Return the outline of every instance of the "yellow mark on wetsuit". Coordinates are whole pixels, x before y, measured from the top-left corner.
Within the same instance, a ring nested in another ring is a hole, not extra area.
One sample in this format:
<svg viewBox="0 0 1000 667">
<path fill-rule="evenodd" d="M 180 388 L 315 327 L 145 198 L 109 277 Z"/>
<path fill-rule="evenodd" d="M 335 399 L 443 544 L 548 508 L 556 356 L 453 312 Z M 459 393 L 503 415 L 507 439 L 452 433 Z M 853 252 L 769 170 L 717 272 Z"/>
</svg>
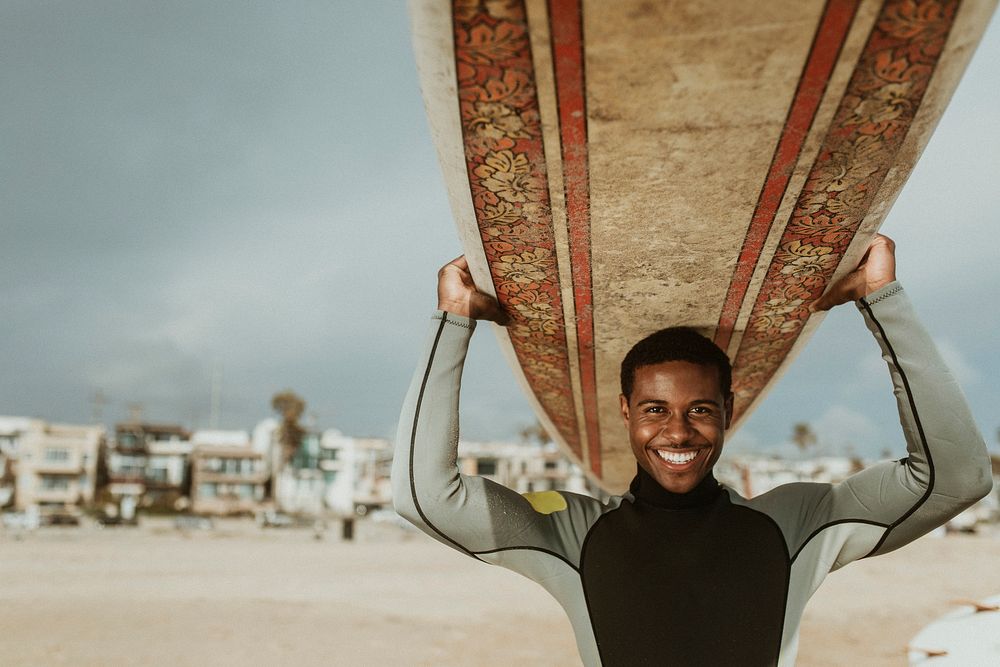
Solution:
<svg viewBox="0 0 1000 667">
<path fill-rule="evenodd" d="M 541 492 L 530 492 L 522 494 L 524 498 L 528 501 L 536 512 L 544 514 L 549 514 L 567 509 L 567 503 L 565 499 L 559 492 L 550 490 Z"/>
</svg>

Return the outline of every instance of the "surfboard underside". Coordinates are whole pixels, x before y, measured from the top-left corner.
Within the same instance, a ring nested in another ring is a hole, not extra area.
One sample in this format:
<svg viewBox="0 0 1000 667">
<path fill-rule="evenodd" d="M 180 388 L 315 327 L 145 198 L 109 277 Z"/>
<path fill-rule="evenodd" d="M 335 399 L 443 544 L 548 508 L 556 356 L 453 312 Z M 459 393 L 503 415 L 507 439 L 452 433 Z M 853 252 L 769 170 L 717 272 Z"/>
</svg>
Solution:
<svg viewBox="0 0 1000 667">
<path fill-rule="evenodd" d="M 995 3 L 948 0 L 803 0 L 652 3 L 639 0 L 414 0 L 411 7 L 417 61 L 428 115 L 460 235 L 478 286 L 497 295 L 514 322 L 497 334 L 542 423 L 575 461 L 607 491 L 621 491 L 636 470 L 617 406 L 619 361 L 634 342 L 657 329 L 678 324 L 693 326 L 715 340 L 734 360 L 735 426 L 747 417 L 819 324 L 807 305 L 858 260 L 904 184 L 983 32 Z"/>
</svg>

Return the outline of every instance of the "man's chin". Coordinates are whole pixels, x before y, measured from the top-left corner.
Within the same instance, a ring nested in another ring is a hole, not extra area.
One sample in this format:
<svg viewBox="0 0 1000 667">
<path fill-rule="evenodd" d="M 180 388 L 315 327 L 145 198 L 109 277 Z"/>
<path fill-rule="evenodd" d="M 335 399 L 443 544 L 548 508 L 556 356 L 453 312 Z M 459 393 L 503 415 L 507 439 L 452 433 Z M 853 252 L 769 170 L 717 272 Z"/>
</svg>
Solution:
<svg viewBox="0 0 1000 667">
<path fill-rule="evenodd" d="M 701 478 L 683 479 L 668 479 L 670 480 L 657 479 L 661 487 L 672 493 L 679 494 L 685 494 L 690 492 L 695 489 L 704 477 L 703 475 Z"/>
</svg>

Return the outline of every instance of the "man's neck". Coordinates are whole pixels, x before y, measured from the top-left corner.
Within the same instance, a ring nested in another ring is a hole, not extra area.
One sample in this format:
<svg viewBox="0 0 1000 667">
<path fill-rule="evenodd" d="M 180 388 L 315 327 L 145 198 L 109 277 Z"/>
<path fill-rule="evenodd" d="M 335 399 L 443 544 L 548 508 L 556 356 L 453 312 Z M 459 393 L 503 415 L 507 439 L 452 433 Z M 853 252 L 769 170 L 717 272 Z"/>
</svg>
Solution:
<svg viewBox="0 0 1000 667">
<path fill-rule="evenodd" d="M 706 476 L 695 488 L 686 493 L 676 493 L 669 491 L 664 488 L 640 466 L 637 466 L 637 474 L 630 485 L 630 491 L 637 500 L 662 509 L 689 509 L 710 504 L 718 497 L 721 487 L 710 470 Z"/>
</svg>

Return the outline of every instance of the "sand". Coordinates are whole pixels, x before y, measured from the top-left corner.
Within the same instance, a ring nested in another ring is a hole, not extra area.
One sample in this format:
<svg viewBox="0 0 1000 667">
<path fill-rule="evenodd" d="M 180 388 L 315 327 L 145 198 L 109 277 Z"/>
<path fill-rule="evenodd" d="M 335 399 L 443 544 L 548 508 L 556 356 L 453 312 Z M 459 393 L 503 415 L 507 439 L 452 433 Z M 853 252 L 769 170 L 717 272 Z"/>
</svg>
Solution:
<svg viewBox="0 0 1000 667">
<path fill-rule="evenodd" d="M 51 528 L 18 538 L 0 531 L 0 665 L 504 665 L 579 665 L 570 627 L 557 604 L 537 585 L 503 569 L 477 563 L 419 535 L 369 521 L 358 526 L 358 540 L 344 544 L 333 529 L 320 541 L 306 529 L 261 531 L 248 522 L 223 522 L 213 531 L 181 534 L 165 522 L 149 522 L 139 529 Z M 951 536 L 923 539 L 891 555 L 853 564 L 831 576 L 810 603 L 803 623 L 799 666 L 906 665 L 904 647 L 922 626 L 951 609 L 951 599 L 1000 594 L 1000 538 Z"/>
</svg>

